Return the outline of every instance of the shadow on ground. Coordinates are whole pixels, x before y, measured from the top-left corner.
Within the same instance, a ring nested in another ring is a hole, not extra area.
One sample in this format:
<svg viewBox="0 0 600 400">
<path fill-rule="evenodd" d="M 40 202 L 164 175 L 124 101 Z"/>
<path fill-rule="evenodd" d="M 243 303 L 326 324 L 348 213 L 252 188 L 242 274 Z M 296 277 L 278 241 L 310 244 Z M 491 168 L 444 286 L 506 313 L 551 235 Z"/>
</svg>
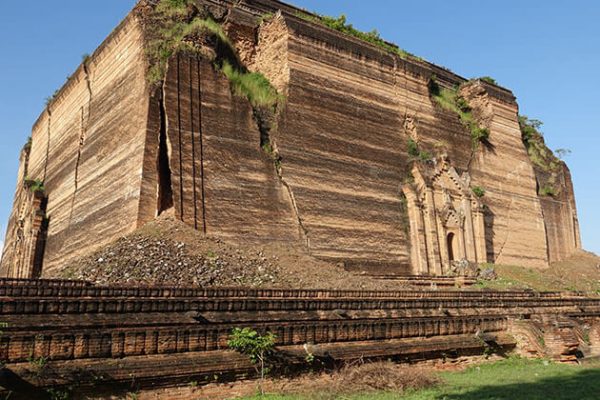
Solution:
<svg viewBox="0 0 600 400">
<path fill-rule="evenodd" d="M 527 383 L 519 383 L 502 385 L 501 382 L 495 385 L 481 386 L 467 392 L 441 395 L 436 398 L 442 400 L 510 400 L 516 399 L 537 400 L 596 400 L 600 399 L 600 368 L 596 369 L 587 369 L 572 375 L 561 377 L 556 377 L 541 379 L 535 382 Z"/>
</svg>

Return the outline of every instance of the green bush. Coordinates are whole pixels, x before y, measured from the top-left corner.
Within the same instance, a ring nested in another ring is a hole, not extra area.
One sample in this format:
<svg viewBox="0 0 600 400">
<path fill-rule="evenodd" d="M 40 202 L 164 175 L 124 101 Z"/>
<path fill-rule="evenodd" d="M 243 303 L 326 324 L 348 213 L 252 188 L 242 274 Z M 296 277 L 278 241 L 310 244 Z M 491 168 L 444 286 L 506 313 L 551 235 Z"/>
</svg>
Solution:
<svg viewBox="0 0 600 400">
<path fill-rule="evenodd" d="M 419 157 L 419 151 L 417 143 L 416 143 L 412 138 L 408 140 L 408 149 L 407 151 L 409 156 L 414 157 Z"/>
<path fill-rule="evenodd" d="M 529 158 L 536 169 L 541 170 L 546 173 L 541 175 L 544 177 L 540 184 L 539 194 L 545 196 L 554 196 L 558 193 L 556 183 L 561 172 L 562 161 L 547 146 L 544 139 L 543 134 L 540 129 L 543 123 L 539 120 L 531 119 L 524 115 L 519 115 L 518 119 L 521 132 L 522 141 L 527 151 Z M 564 149 L 558 149 L 557 152 L 562 157 L 570 152 Z"/>
<path fill-rule="evenodd" d="M 472 191 L 476 197 L 481 198 L 485 195 L 486 191 L 482 187 L 478 186 L 476 186 L 472 188 Z"/>
<path fill-rule="evenodd" d="M 431 153 L 425 151 L 421 151 L 416 141 L 409 137 L 408 143 L 407 152 L 409 156 L 409 160 L 415 160 L 428 161 L 432 159 Z"/>
<path fill-rule="evenodd" d="M 489 141 L 489 138 L 490 134 L 488 128 L 474 127 L 471 131 L 472 140 L 475 142 L 485 142 Z"/>
<path fill-rule="evenodd" d="M 420 151 L 418 156 L 421 161 L 428 161 L 432 160 L 433 157 L 432 157 L 431 153 L 430 153 L 426 151 Z"/>
</svg>

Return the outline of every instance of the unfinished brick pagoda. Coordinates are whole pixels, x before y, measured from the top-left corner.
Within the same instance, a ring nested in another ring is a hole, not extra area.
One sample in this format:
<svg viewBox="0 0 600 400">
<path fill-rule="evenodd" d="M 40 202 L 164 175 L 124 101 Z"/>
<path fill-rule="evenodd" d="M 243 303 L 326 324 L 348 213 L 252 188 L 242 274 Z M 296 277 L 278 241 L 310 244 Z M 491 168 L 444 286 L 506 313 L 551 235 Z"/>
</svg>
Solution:
<svg viewBox="0 0 600 400">
<path fill-rule="evenodd" d="M 405 57 L 323 26 L 299 9 L 273 0 L 197 0 L 194 7 L 223 27 L 245 69 L 262 73 L 282 97 L 272 127 L 265 131 L 250 101 L 233 93 L 231 83 L 209 57 L 183 51 L 170 57 L 166 74 L 159 85 L 149 83 L 149 26 L 143 17 L 153 2 L 142 1 L 61 88 L 33 126 L 31 142 L 22 150 L 13 210 L 9 221 L 1 268 L 2 276 L 28 278 L 52 275 L 59 267 L 132 231 L 173 207 L 176 217 L 212 237 L 255 243 L 278 241 L 302 245 L 313 256 L 345 263 L 349 268 L 374 269 L 397 274 L 445 275 L 454 259 L 540 267 L 565 258 L 581 246 L 572 184 L 567 166 L 561 163 L 553 194 L 540 194 L 540 177 L 521 140 L 516 99 L 510 91 L 482 80 L 467 81 L 454 73 L 414 57 Z M 455 113 L 436 104 L 429 88 L 433 75 L 441 88 L 459 86 L 479 124 L 489 132 L 488 145 L 474 146 L 470 132 Z M 416 159 L 406 150 L 411 141 L 431 157 Z M 484 197 L 474 195 L 475 187 L 485 189 Z"/>
</svg>

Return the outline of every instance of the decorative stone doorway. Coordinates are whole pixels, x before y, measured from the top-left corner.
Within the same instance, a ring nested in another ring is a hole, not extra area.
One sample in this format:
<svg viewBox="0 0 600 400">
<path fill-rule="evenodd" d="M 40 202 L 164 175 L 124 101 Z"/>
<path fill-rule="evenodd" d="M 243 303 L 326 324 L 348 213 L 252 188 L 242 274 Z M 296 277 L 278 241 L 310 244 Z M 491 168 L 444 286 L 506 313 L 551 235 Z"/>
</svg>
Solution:
<svg viewBox="0 0 600 400">
<path fill-rule="evenodd" d="M 447 236 L 447 246 L 448 258 L 450 263 L 455 260 L 455 235 L 453 232 L 449 232 Z"/>
<path fill-rule="evenodd" d="M 486 248 L 484 218 L 485 209 L 479 198 L 472 193 L 471 178 L 468 172 L 458 172 L 451 164 L 446 154 L 429 161 L 414 161 L 411 172 L 412 181 L 401 186 L 406 199 L 410 223 L 411 259 L 413 273 L 420 275 L 443 275 L 448 272 L 453 261 L 465 260 L 475 263 L 486 262 Z"/>
</svg>

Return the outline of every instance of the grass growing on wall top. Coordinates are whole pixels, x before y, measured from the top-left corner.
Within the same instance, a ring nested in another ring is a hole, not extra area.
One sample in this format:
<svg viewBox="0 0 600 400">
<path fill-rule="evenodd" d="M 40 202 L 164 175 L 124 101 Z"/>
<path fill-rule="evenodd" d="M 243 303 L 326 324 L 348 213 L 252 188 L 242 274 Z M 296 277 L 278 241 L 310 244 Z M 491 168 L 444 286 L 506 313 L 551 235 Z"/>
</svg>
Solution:
<svg viewBox="0 0 600 400">
<path fill-rule="evenodd" d="M 321 15 L 317 14 L 313 15 L 303 12 L 298 12 L 297 16 L 305 20 L 323 25 L 329 28 L 354 37 L 366 42 L 373 44 L 386 51 L 397 55 L 403 59 L 411 59 L 423 61 L 423 59 L 414 55 L 395 45 L 389 43 L 382 39 L 377 30 L 373 30 L 369 32 L 360 31 L 347 22 L 346 16 L 343 14 L 336 18 L 331 16 Z"/>
<path fill-rule="evenodd" d="M 543 124 L 540 120 L 530 119 L 524 115 L 519 115 L 519 124 L 521 131 L 522 140 L 527 150 L 532 162 L 543 170 L 548 172 L 557 170 L 561 164 L 561 160 L 548 148 L 544 141 L 543 134 L 540 129 Z"/>
<path fill-rule="evenodd" d="M 179 51 L 186 50 L 192 52 L 199 52 L 199 48 L 194 45 L 193 37 L 200 37 L 206 35 L 211 35 L 215 37 L 218 42 L 229 47 L 233 47 L 229 39 L 221 26 L 209 17 L 203 19 L 199 18 L 195 18 L 188 22 L 172 20 L 165 23 L 163 27 L 159 29 L 158 35 L 154 40 L 150 41 L 147 52 L 151 62 L 151 66 L 148 72 L 148 80 L 150 84 L 155 84 L 163 80 L 165 76 L 168 59 Z"/>
</svg>

